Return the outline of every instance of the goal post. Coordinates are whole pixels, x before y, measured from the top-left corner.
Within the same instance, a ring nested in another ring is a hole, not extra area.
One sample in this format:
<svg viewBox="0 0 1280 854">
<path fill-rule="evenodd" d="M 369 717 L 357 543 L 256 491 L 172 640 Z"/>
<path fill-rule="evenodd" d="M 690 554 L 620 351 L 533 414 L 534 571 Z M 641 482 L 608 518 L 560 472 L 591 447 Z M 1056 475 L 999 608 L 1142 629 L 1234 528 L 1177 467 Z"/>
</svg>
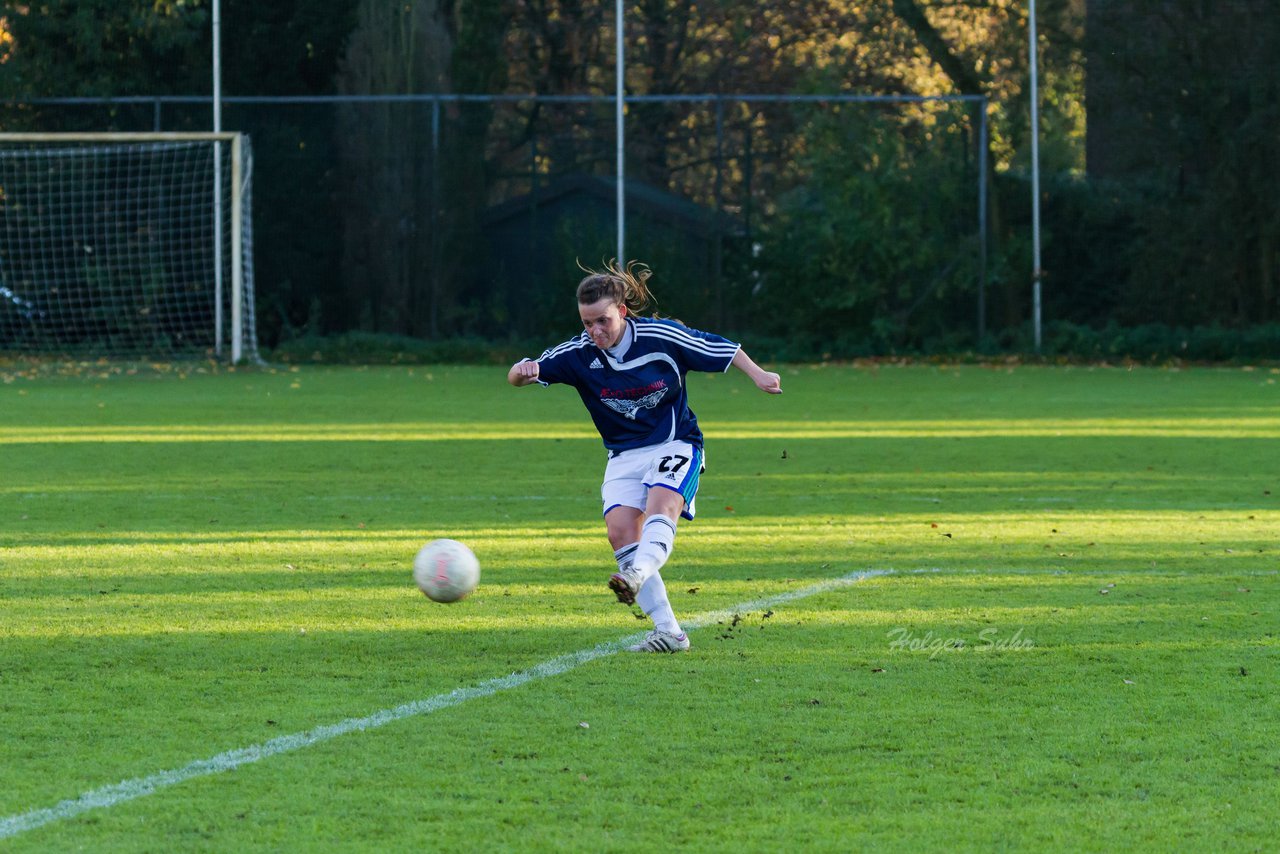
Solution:
<svg viewBox="0 0 1280 854">
<path fill-rule="evenodd" d="M 233 363 L 259 360 L 254 307 L 252 221 L 252 156 L 248 136 L 238 132 L 191 133 L 0 133 L 0 352 L 132 358 L 228 358 Z"/>
</svg>

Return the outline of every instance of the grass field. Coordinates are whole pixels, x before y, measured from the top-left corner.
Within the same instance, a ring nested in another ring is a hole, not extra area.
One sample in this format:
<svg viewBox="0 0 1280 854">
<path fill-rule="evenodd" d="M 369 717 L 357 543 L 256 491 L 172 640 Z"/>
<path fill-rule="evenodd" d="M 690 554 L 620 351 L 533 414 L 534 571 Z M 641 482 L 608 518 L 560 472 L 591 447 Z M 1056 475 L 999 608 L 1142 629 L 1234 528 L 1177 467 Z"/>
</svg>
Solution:
<svg viewBox="0 0 1280 854">
<path fill-rule="evenodd" d="M 502 368 L 301 369 L 119 375 L 100 367 L 72 376 L 0 376 L 0 850 L 860 850 L 1274 850 L 1280 819 L 1280 585 L 1280 370 L 829 366 L 784 369 L 782 398 L 762 396 L 741 375 L 691 377 L 691 396 L 709 441 L 697 522 L 684 526 L 665 574 L 675 609 L 691 628 L 692 652 L 678 657 L 613 654 L 645 626 L 603 587 L 613 563 L 598 514 L 603 452 L 573 391 L 506 387 Z M 413 589 L 408 565 L 420 543 L 444 535 L 468 541 L 484 565 L 480 590 L 456 606 L 430 604 Z"/>
</svg>

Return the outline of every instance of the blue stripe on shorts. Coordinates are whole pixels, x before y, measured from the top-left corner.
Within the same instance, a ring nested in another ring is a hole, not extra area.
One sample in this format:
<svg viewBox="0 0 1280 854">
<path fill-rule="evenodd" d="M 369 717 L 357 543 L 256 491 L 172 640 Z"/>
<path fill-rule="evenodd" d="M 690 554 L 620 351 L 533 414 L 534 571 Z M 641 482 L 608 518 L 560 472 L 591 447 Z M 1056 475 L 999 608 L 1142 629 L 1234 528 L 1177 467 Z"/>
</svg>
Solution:
<svg viewBox="0 0 1280 854">
<path fill-rule="evenodd" d="M 693 459 L 689 463 L 689 471 L 679 491 L 685 500 L 686 504 L 691 503 L 696 495 L 703 466 L 703 451 L 695 446 Z"/>
</svg>

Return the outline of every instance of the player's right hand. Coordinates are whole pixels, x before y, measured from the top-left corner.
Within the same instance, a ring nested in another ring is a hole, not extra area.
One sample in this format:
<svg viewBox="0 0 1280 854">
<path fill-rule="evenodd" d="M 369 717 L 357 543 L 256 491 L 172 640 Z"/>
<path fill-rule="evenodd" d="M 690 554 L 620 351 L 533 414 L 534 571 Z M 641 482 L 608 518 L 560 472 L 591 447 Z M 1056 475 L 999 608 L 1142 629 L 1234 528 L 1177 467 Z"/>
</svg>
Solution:
<svg viewBox="0 0 1280 854">
<path fill-rule="evenodd" d="M 529 360 L 515 364 L 508 375 L 513 385 L 526 385 L 537 381 L 540 374 L 540 366 L 537 361 Z"/>
</svg>

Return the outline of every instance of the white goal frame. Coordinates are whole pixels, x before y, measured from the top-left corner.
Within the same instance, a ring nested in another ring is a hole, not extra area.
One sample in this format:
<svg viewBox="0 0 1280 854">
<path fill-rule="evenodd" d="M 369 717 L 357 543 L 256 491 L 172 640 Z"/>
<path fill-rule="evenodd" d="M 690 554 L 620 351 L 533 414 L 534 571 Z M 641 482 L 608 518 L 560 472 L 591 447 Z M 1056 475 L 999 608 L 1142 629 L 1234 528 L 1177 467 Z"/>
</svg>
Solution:
<svg viewBox="0 0 1280 854">
<path fill-rule="evenodd" d="M 229 143 L 230 147 L 230 246 L 231 250 L 230 303 L 230 363 L 236 364 L 243 360 L 245 353 L 244 326 L 244 228 L 243 181 L 245 174 L 244 133 L 229 132 L 0 132 L 0 143 L 39 144 L 185 142 Z M 224 339 L 223 271 L 220 261 L 222 247 L 219 239 L 214 251 L 219 260 L 215 273 L 215 352 L 219 356 L 223 355 Z M 222 222 L 220 209 L 222 196 L 221 187 L 214 186 L 210 214 L 215 223 L 215 234 L 220 233 Z M 215 176 L 222 160 L 215 155 Z M 250 345 L 256 360 L 257 356 L 256 340 Z"/>
</svg>

